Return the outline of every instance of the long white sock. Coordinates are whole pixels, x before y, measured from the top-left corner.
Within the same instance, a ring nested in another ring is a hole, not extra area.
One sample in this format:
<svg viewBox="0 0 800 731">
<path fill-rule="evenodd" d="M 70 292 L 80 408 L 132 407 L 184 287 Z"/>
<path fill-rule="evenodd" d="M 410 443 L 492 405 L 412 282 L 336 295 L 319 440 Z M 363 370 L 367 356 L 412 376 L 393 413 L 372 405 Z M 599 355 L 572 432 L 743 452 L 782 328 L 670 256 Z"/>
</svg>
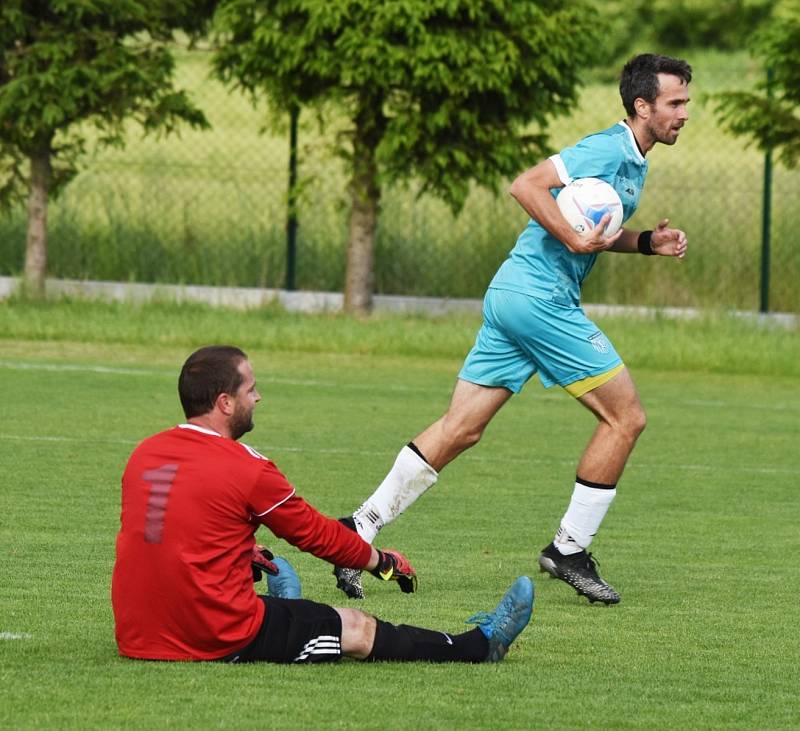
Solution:
<svg viewBox="0 0 800 731">
<path fill-rule="evenodd" d="M 410 447 L 405 446 L 399 453 L 390 471 L 376 490 L 353 515 L 357 531 L 364 540 L 371 543 L 383 526 L 391 522 L 406 510 L 429 488 L 438 480 L 438 473 Z"/>
<path fill-rule="evenodd" d="M 589 546 L 616 495 L 616 485 L 600 486 L 590 486 L 578 480 L 575 484 L 571 500 L 567 510 L 562 519 L 554 540 L 555 547 L 564 555 L 568 555 L 580 552 Z"/>
</svg>

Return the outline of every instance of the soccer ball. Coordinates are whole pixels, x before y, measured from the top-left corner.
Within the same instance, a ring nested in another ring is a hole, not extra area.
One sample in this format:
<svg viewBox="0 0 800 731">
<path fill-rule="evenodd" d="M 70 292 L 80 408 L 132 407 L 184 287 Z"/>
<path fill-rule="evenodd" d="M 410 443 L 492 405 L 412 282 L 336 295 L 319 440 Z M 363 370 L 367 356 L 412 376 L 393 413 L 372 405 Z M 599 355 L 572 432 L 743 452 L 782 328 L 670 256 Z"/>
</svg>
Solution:
<svg viewBox="0 0 800 731">
<path fill-rule="evenodd" d="M 598 225 L 605 213 L 611 213 L 611 219 L 605 229 L 604 234 L 607 238 L 617 232 L 622 224 L 623 210 L 622 203 L 617 193 L 611 185 L 598 178 L 580 178 L 573 181 L 560 190 L 556 199 L 560 211 L 575 231 L 582 234 L 588 232 Z"/>
</svg>

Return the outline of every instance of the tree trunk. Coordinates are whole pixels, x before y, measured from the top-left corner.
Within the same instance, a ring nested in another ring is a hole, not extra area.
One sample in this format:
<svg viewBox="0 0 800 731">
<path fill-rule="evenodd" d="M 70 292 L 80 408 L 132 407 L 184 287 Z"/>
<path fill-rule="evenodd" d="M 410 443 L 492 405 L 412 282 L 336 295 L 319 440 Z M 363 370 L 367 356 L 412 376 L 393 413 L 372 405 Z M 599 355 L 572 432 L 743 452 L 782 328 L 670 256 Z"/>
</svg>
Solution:
<svg viewBox="0 0 800 731">
<path fill-rule="evenodd" d="M 375 275 L 374 270 L 375 236 L 379 211 L 380 191 L 377 176 L 376 150 L 385 129 L 381 100 L 374 97 L 363 97 L 359 102 L 353 145 L 352 178 L 350 183 L 351 201 L 344 304 L 345 311 L 358 314 L 367 314 L 372 310 Z"/>
<path fill-rule="evenodd" d="M 52 176 L 50 143 L 39 147 L 30 157 L 30 166 L 31 174 L 28 204 L 28 222 L 23 290 L 27 295 L 36 298 L 42 298 L 45 293 L 45 281 L 47 266 L 47 217 L 48 199 Z"/>
</svg>

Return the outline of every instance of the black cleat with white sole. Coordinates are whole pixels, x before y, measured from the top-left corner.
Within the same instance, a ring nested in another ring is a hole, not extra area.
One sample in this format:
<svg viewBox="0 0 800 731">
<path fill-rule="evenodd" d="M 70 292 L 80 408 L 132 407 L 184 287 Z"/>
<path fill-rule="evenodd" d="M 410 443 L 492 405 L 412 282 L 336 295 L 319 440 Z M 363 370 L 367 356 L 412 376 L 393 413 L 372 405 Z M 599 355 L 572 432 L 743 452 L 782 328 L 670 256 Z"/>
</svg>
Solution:
<svg viewBox="0 0 800 731">
<path fill-rule="evenodd" d="M 347 568 L 336 566 L 333 573 L 336 578 L 338 588 L 344 592 L 348 598 L 355 599 L 364 599 L 364 593 L 362 583 L 362 570 Z"/>
<path fill-rule="evenodd" d="M 364 599 L 364 593 L 362 583 L 362 570 L 335 566 L 333 571 L 337 584 L 337 588 L 343 591 L 349 599 Z M 352 531 L 357 532 L 355 522 L 352 516 L 346 516 L 338 519 L 342 524 Z"/>
<path fill-rule="evenodd" d="M 619 603 L 620 595 L 600 577 L 597 571 L 597 564 L 591 553 L 584 551 L 569 555 L 562 555 L 552 542 L 541 553 L 538 560 L 541 572 L 547 572 L 553 577 L 561 580 L 567 583 L 575 589 L 579 595 L 586 596 L 590 603 L 599 601 L 607 605 Z"/>
</svg>

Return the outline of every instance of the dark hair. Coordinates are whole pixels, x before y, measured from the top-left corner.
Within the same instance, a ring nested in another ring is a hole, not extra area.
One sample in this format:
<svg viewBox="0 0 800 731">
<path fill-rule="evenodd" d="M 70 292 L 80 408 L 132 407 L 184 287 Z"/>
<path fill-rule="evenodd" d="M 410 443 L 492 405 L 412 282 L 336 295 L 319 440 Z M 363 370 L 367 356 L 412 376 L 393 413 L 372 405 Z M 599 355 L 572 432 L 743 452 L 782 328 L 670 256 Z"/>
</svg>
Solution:
<svg viewBox="0 0 800 731">
<path fill-rule="evenodd" d="M 179 396 L 186 418 L 202 415 L 211 411 L 218 396 L 223 393 L 235 394 L 244 380 L 238 369 L 241 362 L 247 358 L 246 354 L 238 348 L 231 346 L 210 346 L 199 349 L 188 357 L 182 368 L 178 382 Z"/>
<path fill-rule="evenodd" d="M 656 54 L 641 54 L 630 59 L 625 65 L 622 71 L 620 81 L 620 93 L 626 113 L 631 117 L 636 115 L 634 103 L 637 98 L 641 98 L 650 103 L 654 102 L 659 92 L 658 74 L 667 74 L 679 77 L 688 84 L 692 78 L 692 68 L 686 61 Z"/>
</svg>

